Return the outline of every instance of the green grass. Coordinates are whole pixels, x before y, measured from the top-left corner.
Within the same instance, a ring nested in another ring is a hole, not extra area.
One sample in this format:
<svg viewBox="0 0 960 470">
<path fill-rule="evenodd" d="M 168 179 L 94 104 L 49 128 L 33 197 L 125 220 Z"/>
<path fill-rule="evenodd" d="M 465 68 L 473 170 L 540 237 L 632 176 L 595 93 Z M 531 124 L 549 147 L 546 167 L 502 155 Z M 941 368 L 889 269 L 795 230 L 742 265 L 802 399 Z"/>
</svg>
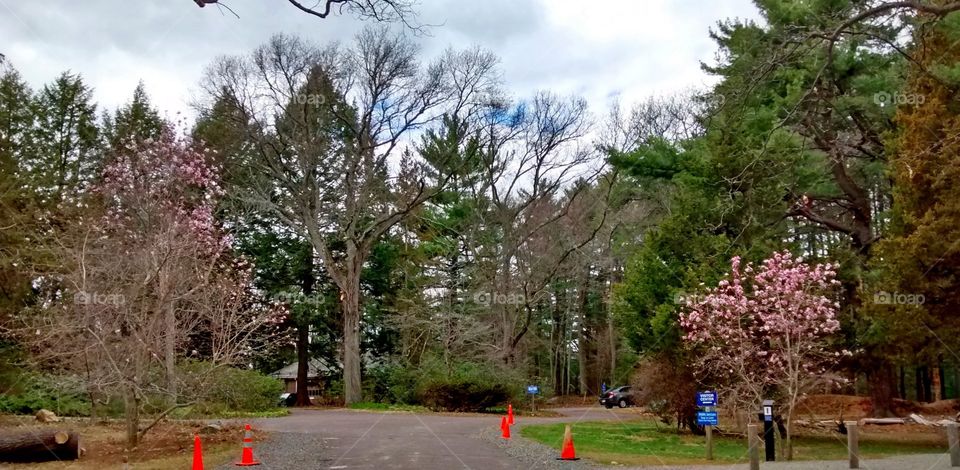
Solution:
<svg viewBox="0 0 960 470">
<path fill-rule="evenodd" d="M 601 463 L 612 463 L 635 465 L 666 465 L 746 462 L 746 444 L 743 438 L 714 436 L 714 462 L 705 460 L 705 437 L 679 432 L 673 427 L 658 426 L 653 420 L 623 422 L 588 422 L 575 424 L 573 428 L 574 442 L 578 457 L 586 457 Z M 904 454 L 927 453 L 941 453 L 946 451 L 946 445 L 937 443 L 934 435 L 911 442 L 896 440 L 905 436 L 879 436 L 875 440 L 863 435 L 860 442 L 861 457 L 867 459 Z M 798 460 L 841 460 L 847 458 L 845 435 L 834 437 L 802 437 L 794 439 L 794 458 Z M 521 435 L 560 450 L 565 424 L 527 425 L 521 428 Z"/>
<path fill-rule="evenodd" d="M 394 404 L 371 402 L 356 402 L 358 403 L 353 403 L 348 406 L 350 409 L 372 411 L 378 411 L 411 412 L 421 413 L 424 412 L 430 412 L 429 408 L 417 405 Z"/>
</svg>

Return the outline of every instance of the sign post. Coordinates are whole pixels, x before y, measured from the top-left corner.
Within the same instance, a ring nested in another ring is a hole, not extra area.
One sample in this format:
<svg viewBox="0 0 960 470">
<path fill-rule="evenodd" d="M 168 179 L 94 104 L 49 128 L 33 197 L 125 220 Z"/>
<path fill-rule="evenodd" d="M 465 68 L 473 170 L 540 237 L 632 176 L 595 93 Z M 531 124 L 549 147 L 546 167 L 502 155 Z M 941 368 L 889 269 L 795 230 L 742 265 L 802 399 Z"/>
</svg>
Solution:
<svg viewBox="0 0 960 470">
<path fill-rule="evenodd" d="M 762 405 L 763 433 L 765 445 L 765 460 L 771 462 L 776 460 L 775 456 L 776 452 L 775 447 L 775 441 L 773 417 L 773 408 L 774 404 L 773 400 L 763 400 Z"/>
<path fill-rule="evenodd" d="M 538 393 L 539 395 L 539 386 L 535 385 L 527 385 L 527 392 L 531 397 L 531 408 L 535 413 L 535 398 Z"/>
<path fill-rule="evenodd" d="M 697 393 L 696 401 L 696 405 L 704 411 L 697 411 L 697 424 L 705 427 L 706 439 L 706 456 L 707 460 L 713 460 L 713 447 L 712 428 L 718 425 L 718 414 L 715 408 L 717 405 L 717 391 L 704 391 Z"/>
</svg>

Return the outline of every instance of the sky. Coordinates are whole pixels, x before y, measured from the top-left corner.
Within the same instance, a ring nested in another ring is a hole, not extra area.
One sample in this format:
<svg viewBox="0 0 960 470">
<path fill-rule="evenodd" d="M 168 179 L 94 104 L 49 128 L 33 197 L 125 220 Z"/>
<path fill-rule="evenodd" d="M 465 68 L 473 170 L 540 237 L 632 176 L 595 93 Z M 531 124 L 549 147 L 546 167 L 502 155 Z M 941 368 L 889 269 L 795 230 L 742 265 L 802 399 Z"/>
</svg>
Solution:
<svg viewBox="0 0 960 470">
<path fill-rule="evenodd" d="M 754 19 L 759 15 L 750 0 L 421 0 L 417 8 L 419 23 L 430 25 L 427 34 L 417 38 L 426 61 L 447 49 L 480 46 L 500 56 L 504 84 L 512 95 L 522 99 L 542 90 L 584 96 L 594 113 L 602 113 L 616 100 L 627 106 L 649 97 L 705 87 L 715 80 L 700 69 L 700 62 L 713 63 L 717 49 L 708 33 L 718 20 L 733 18 Z M 365 24 L 349 15 L 320 19 L 300 12 L 283 0 L 223 0 L 240 18 L 212 6 L 201 9 L 191 0 L 0 0 L 0 50 L 36 90 L 65 70 L 80 73 L 94 90 L 99 109 L 114 109 L 129 100 L 138 82 L 143 81 L 156 107 L 172 118 L 179 112 L 194 115 L 189 104 L 198 97 L 204 69 L 217 56 L 246 54 L 278 32 L 298 34 L 320 45 L 333 41 L 348 42 Z"/>
</svg>

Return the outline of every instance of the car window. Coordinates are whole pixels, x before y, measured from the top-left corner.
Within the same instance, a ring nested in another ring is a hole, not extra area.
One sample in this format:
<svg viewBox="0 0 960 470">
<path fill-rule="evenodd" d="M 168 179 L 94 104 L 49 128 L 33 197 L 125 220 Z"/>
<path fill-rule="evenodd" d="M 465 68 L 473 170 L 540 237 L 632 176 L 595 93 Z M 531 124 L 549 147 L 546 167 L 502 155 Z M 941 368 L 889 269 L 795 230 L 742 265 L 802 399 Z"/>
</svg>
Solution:
<svg viewBox="0 0 960 470">
<path fill-rule="evenodd" d="M 629 392 L 631 391 L 631 387 L 629 386 L 623 386 L 625 387 L 621 387 L 620 391 L 623 392 Z"/>
</svg>

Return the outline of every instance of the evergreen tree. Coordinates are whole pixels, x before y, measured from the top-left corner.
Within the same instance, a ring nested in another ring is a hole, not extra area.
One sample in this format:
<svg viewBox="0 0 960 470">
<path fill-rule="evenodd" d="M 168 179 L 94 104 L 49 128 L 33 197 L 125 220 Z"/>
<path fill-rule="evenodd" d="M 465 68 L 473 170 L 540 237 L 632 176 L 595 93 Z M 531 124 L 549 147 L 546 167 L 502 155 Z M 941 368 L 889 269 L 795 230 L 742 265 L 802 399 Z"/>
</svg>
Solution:
<svg viewBox="0 0 960 470">
<path fill-rule="evenodd" d="M 960 14 L 953 14 L 940 23 L 918 28 L 913 67 L 908 85 L 902 92 L 906 102 L 896 111 L 900 134 L 891 144 L 891 175 L 894 182 L 894 214 L 892 235 L 880 245 L 880 256 L 876 263 L 879 273 L 876 282 L 870 283 L 876 302 L 871 308 L 870 327 L 873 341 L 884 345 L 891 355 L 907 363 L 927 366 L 938 373 L 942 357 L 957 349 L 960 324 L 956 319 L 960 301 L 957 291 L 960 286 L 960 201 L 957 196 L 960 188 L 960 48 Z"/>
<path fill-rule="evenodd" d="M 25 170 L 31 181 L 30 185 L 41 204 L 46 207 L 54 207 L 67 200 L 73 200 L 87 189 L 93 178 L 99 165 L 100 149 L 98 142 L 98 129 L 95 117 L 96 106 L 92 101 L 92 89 L 85 84 L 80 76 L 65 71 L 51 84 L 45 85 L 35 98 L 34 105 L 37 122 L 32 139 L 35 144 L 32 152 L 23 159 Z"/>
<path fill-rule="evenodd" d="M 25 264 L 30 250 L 29 236 L 33 220 L 29 215 L 34 208 L 27 193 L 21 164 L 29 152 L 35 117 L 31 108 L 32 92 L 16 70 L 9 66 L 2 66 L 0 78 L 0 318 L 11 314 L 26 303 L 30 293 L 29 278 L 26 274 Z"/>
</svg>

